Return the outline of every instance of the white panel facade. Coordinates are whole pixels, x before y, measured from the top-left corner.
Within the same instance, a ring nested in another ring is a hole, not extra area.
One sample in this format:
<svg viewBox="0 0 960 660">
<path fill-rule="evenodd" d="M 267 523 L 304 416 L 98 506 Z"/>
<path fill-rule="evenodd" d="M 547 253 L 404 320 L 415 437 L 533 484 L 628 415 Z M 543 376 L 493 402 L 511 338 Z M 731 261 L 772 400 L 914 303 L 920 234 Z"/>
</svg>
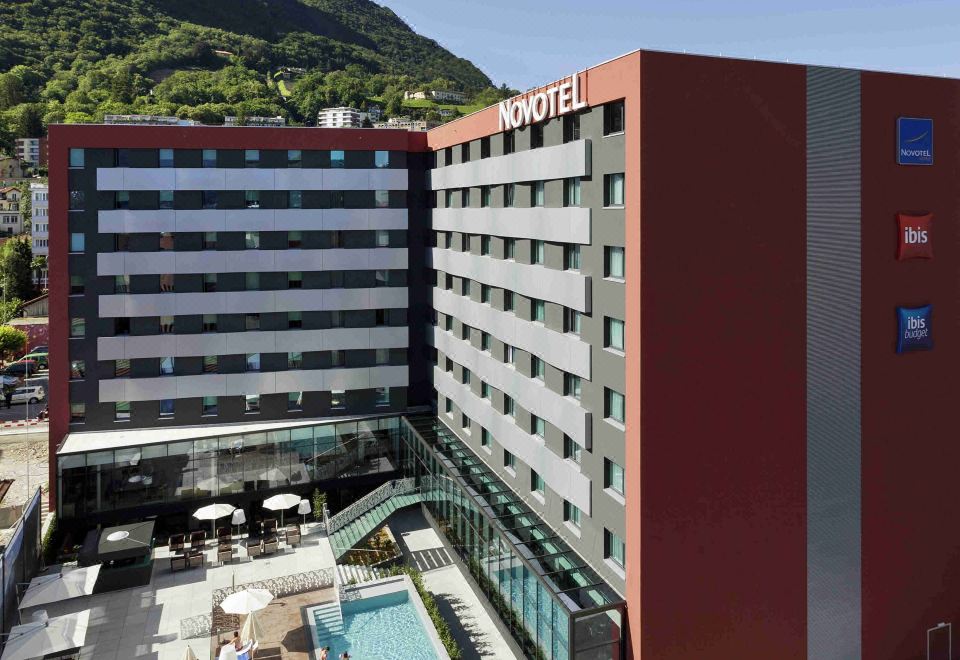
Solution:
<svg viewBox="0 0 960 660">
<path fill-rule="evenodd" d="M 591 209 L 587 207 L 571 207 L 551 208 L 543 207 L 521 208 L 513 207 L 505 208 L 485 207 L 481 208 L 437 208 L 432 211 L 432 226 L 434 230 L 540 240 L 544 241 L 588 245 L 591 240 Z"/>
<path fill-rule="evenodd" d="M 97 173 L 97 189 L 105 191 L 204 190 L 220 191 L 231 190 L 405 190 L 409 187 L 407 169 L 376 168 L 372 169 L 334 169 L 206 168 L 119 168 L 98 168 Z"/>
<path fill-rule="evenodd" d="M 406 230 L 408 226 L 408 209 L 238 209 L 232 210 L 198 209 L 194 210 L 99 210 L 98 215 L 98 231 L 102 233 L 147 233 L 168 232 L 279 231 L 340 230 Z"/>
<path fill-rule="evenodd" d="M 575 271 L 558 270 L 539 265 L 534 265 L 440 248 L 431 248 L 428 252 L 429 265 L 436 269 L 455 276 L 468 278 L 486 284 L 507 289 L 531 298 L 541 299 L 575 309 L 585 313 L 590 313 L 590 277 Z"/>
<path fill-rule="evenodd" d="M 585 139 L 554 146 L 527 150 L 433 169 L 429 172 L 428 185 L 430 189 L 437 190 L 521 182 L 591 176 L 591 140 Z"/>
</svg>

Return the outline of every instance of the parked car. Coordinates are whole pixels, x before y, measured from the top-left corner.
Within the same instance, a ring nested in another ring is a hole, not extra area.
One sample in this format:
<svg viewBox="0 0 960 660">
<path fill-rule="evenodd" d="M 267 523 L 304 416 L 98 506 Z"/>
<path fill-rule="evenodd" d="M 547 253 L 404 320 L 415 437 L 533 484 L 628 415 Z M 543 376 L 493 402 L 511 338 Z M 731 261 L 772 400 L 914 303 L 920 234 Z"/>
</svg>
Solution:
<svg viewBox="0 0 960 660">
<path fill-rule="evenodd" d="M 41 385 L 17 388 L 13 393 L 12 403 L 28 403 L 32 405 L 36 404 L 45 400 L 45 390 Z"/>
<path fill-rule="evenodd" d="M 28 376 L 36 373 L 39 369 L 39 364 L 34 360 L 20 360 L 9 365 L 1 372 L 5 375 L 18 376 Z"/>
<path fill-rule="evenodd" d="M 49 369 L 48 360 L 48 353 L 38 353 L 34 352 L 24 356 L 21 360 L 29 359 L 36 361 L 41 369 Z"/>
<path fill-rule="evenodd" d="M 31 348 L 30 353 L 38 353 L 47 354 L 49 353 L 48 346 L 44 345 L 38 345 Z"/>
</svg>

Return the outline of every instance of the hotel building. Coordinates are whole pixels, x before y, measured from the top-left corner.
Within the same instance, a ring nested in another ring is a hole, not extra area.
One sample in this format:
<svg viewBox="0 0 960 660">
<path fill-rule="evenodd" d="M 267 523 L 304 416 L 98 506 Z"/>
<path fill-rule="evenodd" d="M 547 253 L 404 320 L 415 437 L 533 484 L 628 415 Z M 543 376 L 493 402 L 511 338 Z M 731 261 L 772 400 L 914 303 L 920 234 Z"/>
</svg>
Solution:
<svg viewBox="0 0 960 660">
<path fill-rule="evenodd" d="M 113 520 L 158 513 L 179 515 L 212 498 L 244 503 L 280 489 L 343 491 L 353 496 L 396 474 L 418 477 L 429 517 L 444 533 L 526 655 L 555 658 L 905 658 L 938 651 L 960 616 L 958 501 L 951 491 L 956 445 L 949 437 L 954 404 L 960 245 L 955 239 L 960 129 L 953 116 L 956 80 L 641 51 L 624 56 L 429 131 L 105 126 L 55 126 L 50 128 L 51 298 L 51 482 L 62 519 Z"/>
</svg>

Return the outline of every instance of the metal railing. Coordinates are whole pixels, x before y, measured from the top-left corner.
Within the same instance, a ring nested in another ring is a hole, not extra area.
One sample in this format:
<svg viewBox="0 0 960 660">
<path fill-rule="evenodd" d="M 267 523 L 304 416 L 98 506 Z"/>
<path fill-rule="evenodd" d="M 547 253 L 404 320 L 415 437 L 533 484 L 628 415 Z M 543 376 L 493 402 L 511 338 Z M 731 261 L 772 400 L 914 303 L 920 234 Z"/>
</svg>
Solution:
<svg viewBox="0 0 960 660">
<path fill-rule="evenodd" d="M 341 628 L 342 630 L 344 624 L 342 607 L 341 603 L 342 597 L 342 586 L 337 574 L 336 564 L 333 570 L 333 577 L 335 593 L 335 597 Z M 325 530 L 330 530 L 330 521 L 328 509 L 324 505 L 323 510 L 323 520 Z M 325 532 L 329 535 L 331 531 Z"/>
<path fill-rule="evenodd" d="M 355 502 L 326 521 L 327 534 L 332 534 L 382 503 L 394 496 L 415 492 L 417 488 L 414 477 L 404 479 L 394 480 L 384 484 Z"/>
</svg>

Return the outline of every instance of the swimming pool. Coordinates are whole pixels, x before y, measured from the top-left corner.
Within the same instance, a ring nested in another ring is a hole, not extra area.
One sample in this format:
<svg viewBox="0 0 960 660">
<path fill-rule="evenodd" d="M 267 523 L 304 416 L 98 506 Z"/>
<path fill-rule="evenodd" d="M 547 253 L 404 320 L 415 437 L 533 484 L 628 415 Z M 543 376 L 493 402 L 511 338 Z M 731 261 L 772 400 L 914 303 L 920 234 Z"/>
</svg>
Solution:
<svg viewBox="0 0 960 660">
<path fill-rule="evenodd" d="M 407 582 L 392 580 L 383 585 L 369 585 L 359 590 L 361 598 L 342 602 L 343 616 L 343 628 L 330 624 L 329 607 L 317 606 L 308 610 L 308 621 L 311 625 L 316 657 L 321 646 L 330 646 L 330 659 L 337 658 L 345 651 L 358 660 L 445 660 L 448 656 L 443 650 L 423 607 L 415 593 L 411 594 L 412 584 L 407 588 Z"/>
</svg>

